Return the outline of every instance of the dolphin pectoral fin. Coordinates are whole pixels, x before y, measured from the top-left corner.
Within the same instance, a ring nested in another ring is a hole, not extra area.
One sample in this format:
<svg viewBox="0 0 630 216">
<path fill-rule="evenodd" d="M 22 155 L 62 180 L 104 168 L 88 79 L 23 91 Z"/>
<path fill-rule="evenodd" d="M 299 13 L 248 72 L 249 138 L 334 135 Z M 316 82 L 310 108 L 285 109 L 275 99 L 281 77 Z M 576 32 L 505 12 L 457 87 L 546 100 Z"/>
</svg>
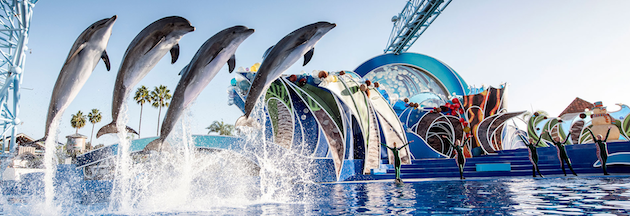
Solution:
<svg viewBox="0 0 630 216">
<path fill-rule="evenodd" d="M 274 48 L 275 44 L 274 46 L 269 47 L 265 52 L 263 55 L 263 59 L 265 59 L 273 48 Z"/>
<path fill-rule="evenodd" d="M 314 46 L 312 49 L 307 52 L 304 56 L 304 62 L 303 66 L 304 66 L 308 63 L 309 63 L 313 56 L 314 52 Z"/>
<path fill-rule="evenodd" d="M 229 73 L 232 73 L 235 68 L 235 55 L 232 55 L 230 59 L 228 61 Z"/>
<path fill-rule="evenodd" d="M 80 52 L 86 47 L 86 43 L 84 43 L 80 45 L 79 46 L 72 54 L 73 55 L 70 55 L 66 61 L 66 63 L 70 62 L 73 58 L 77 56 L 79 52 Z"/>
<path fill-rule="evenodd" d="M 185 75 L 187 72 L 190 64 L 187 65 L 182 69 L 178 75 Z"/>
<path fill-rule="evenodd" d="M 118 132 L 116 125 L 116 122 L 112 122 L 108 124 L 99 129 L 99 131 L 97 133 L 97 138 L 105 134 L 116 133 Z"/>
<path fill-rule="evenodd" d="M 165 40 L 165 36 L 162 36 L 161 38 L 154 43 L 150 49 L 146 51 L 145 55 L 155 48 L 155 47 L 163 41 Z"/>
<path fill-rule="evenodd" d="M 180 50 L 179 44 L 175 44 L 171 49 L 170 52 L 172 59 L 171 63 L 174 64 L 177 60 L 179 56 Z"/>
<path fill-rule="evenodd" d="M 143 151 L 145 152 L 156 151 L 160 152 L 161 151 L 166 151 L 171 152 L 172 150 L 169 143 L 163 140 L 165 139 L 162 138 L 158 138 L 152 141 L 144 147 Z"/>
<path fill-rule="evenodd" d="M 101 58 L 105 64 L 107 71 L 110 71 L 111 66 L 110 65 L 110 61 L 106 51 L 104 50 L 102 53 Z"/>
</svg>

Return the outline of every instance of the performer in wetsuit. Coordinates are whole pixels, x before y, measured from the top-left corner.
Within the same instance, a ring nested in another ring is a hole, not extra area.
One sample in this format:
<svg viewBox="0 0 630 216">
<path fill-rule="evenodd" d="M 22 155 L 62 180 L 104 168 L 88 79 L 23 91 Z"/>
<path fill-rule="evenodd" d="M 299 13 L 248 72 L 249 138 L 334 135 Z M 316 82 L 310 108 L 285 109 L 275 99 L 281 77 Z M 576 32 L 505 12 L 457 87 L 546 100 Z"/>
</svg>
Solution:
<svg viewBox="0 0 630 216">
<path fill-rule="evenodd" d="M 460 179 L 465 179 L 465 177 L 463 177 L 463 169 L 465 165 L 466 160 L 464 155 L 462 146 L 460 144 L 460 140 L 456 140 L 456 142 L 454 145 L 446 136 L 442 136 L 456 152 L 456 160 L 455 160 L 458 166 L 460 174 Z M 467 139 L 463 142 L 465 143 L 468 139 Z"/>
<path fill-rule="evenodd" d="M 604 175 L 610 175 L 607 171 L 606 163 L 608 156 L 607 144 L 606 141 L 610 132 L 611 127 L 609 127 L 605 138 L 603 140 L 601 134 L 598 134 L 596 137 L 588 127 L 587 129 L 591 135 L 593 140 L 597 145 L 597 156 L 601 163 L 603 169 Z"/>
<path fill-rule="evenodd" d="M 406 144 L 401 147 L 396 148 L 396 142 L 394 142 L 393 145 L 394 146 L 393 148 L 386 145 L 387 144 L 382 143 L 380 144 L 391 150 L 393 153 L 396 177 L 395 182 L 398 183 L 403 183 L 400 177 L 401 160 L 400 159 L 399 155 L 399 151 L 408 145 L 410 144 L 408 143 Z"/>
<path fill-rule="evenodd" d="M 565 147 L 564 143 L 566 143 L 570 137 L 571 136 L 567 136 L 565 140 L 561 142 L 559 137 L 555 137 L 552 142 L 552 143 L 557 149 L 558 155 L 564 175 L 566 176 L 566 173 L 564 164 L 566 161 L 566 163 L 571 171 L 576 177 L 577 175 L 573 169 L 569 158 L 568 157 Z M 549 137 L 552 137 L 550 133 L 546 130 L 545 131 Z"/>
<path fill-rule="evenodd" d="M 521 135 L 518 135 L 528 148 L 529 155 L 529 159 L 533 166 L 532 167 L 532 171 L 533 177 L 536 177 L 536 173 L 537 171 L 540 177 L 544 177 L 540 172 L 538 165 L 539 158 L 538 157 L 537 150 L 537 146 L 540 142 L 543 139 L 539 139 L 534 145 L 533 143 L 533 139 L 529 138 L 529 142 L 525 140 L 525 137 Z"/>
</svg>

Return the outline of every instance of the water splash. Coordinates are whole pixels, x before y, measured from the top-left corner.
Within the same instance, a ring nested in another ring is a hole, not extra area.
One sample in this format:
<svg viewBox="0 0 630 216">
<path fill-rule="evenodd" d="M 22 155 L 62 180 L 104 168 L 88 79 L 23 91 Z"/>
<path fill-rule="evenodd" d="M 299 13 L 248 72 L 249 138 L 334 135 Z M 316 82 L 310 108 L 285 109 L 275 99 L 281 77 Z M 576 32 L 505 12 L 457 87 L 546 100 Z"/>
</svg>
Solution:
<svg viewBox="0 0 630 216">
<path fill-rule="evenodd" d="M 116 167 L 115 171 L 116 173 L 116 177 L 114 182 L 110 205 L 110 210 L 117 209 L 123 212 L 128 212 L 132 210 L 133 204 L 131 186 L 132 181 L 131 164 L 132 159 L 130 155 L 130 150 L 131 144 L 129 136 L 126 129 L 126 126 L 128 122 L 128 116 L 127 112 L 128 108 L 127 100 L 125 100 L 122 105 L 116 125 L 118 131 L 117 136 L 119 141 Z"/>
<path fill-rule="evenodd" d="M 224 206 L 243 207 L 251 203 L 251 198 L 255 192 L 250 190 L 255 183 L 250 172 L 252 165 L 242 161 L 240 157 L 228 151 L 197 151 L 190 130 L 190 114 L 188 110 L 180 120 L 181 124 L 177 124 L 170 136 L 166 141 L 172 145 L 173 152 L 155 152 L 145 155 L 131 153 L 128 169 L 117 172 L 115 191 L 111 197 L 109 212 L 139 214 L 158 212 L 187 211 L 206 211 L 218 206 Z M 127 191 L 129 195 L 125 195 L 123 190 Z"/>
<path fill-rule="evenodd" d="M 305 189 L 309 187 L 302 187 L 298 184 L 312 183 L 310 179 L 311 171 L 309 160 L 294 153 L 267 140 L 267 137 L 271 137 L 271 134 L 268 135 L 264 127 L 267 120 L 264 104 L 263 95 L 256 104 L 250 118 L 257 119 L 258 123 L 262 127 L 258 129 L 252 128 L 245 129 L 240 127 L 240 130 L 245 132 L 240 133 L 240 137 L 244 139 L 245 148 L 245 154 L 250 154 L 254 156 L 260 168 L 259 177 L 259 181 L 261 197 L 259 198 L 259 202 L 268 203 L 287 203 L 294 202 L 298 203 L 304 201 L 312 192 Z"/>
<path fill-rule="evenodd" d="M 111 193 L 105 195 L 105 203 L 82 203 L 80 179 L 74 179 L 60 184 L 59 179 L 55 179 L 56 163 L 55 155 L 51 153 L 49 157 L 47 183 L 53 195 L 47 196 L 50 209 L 37 213 L 33 210 L 26 211 L 14 203 L 8 204 L 17 208 L 1 209 L 0 213 L 18 212 L 16 214 L 110 214 L 145 214 L 183 212 L 202 212 L 216 214 L 230 213 L 234 209 L 260 208 L 262 206 L 307 203 L 312 199 L 313 187 L 308 187 L 311 167 L 308 161 L 284 148 L 265 140 L 266 135 L 263 128 L 253 129 L 240 133 L 239 140 L 230 144 L 233 149 L 220 149 L 198 148 L 191 133 L 191 120 L 193 116 L 188 109 L 180 119 L 167 141 L 173 147 L 173 151 L 148 154 L 139 154 L 131 151 L 131 144 L 125 126 L 128 122 L 127 107 L 125 102 L 118 124 L 119 147 L 112 179 Z M 252 116 L 259 120 L 260 125 L 265 125 L 265 113 L 260 102 Z M 30 208 L 45 209 L 46 202 L 25 201 Z M 48 137 L 51 141 L 49 149 L 55 149 L 55 137 Z"/>
<path fill-rule="evenodd" d="M 48 212 L 54 214 L 59 210 L 54 206 L 55 188 L 54 184 L 57 165 L 57 140 L 57 134 L 59 134 L 58 128 L 61 120 L 61 116 L 52 120 L 49 130 L 48 129 L 49 133 L 45 141 L 44 165 L 45 169 L 44 176 L 44 205 L 43 212 Z"/>
</svg>

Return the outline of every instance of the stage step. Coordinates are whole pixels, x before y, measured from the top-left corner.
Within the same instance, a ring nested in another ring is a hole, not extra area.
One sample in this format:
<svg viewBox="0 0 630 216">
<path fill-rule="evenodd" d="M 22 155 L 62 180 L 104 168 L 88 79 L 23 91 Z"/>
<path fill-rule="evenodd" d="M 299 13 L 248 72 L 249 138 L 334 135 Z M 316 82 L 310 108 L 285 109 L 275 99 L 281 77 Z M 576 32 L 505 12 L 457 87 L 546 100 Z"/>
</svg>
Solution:
<svg viewBox="0 0 630 216">
<path fill-rule="evenodd" d="M 504 176 L 532 176 L 532 167 L 527 149 L 518 149 L 499 152 L 492 155 L 471 158 L 467 158 L 464 168 L 464 177 L 481 177 Z M 412 160 L 411 164 L 401 165 L 401 178 L 430 178 L 459 177 L 459 170 L 454 158 L 445 159 L 426 159 Z M 570 158 L 572 162 L 572 167 L 577 174 L 593 174 L 602 173 L 602 169 L 591 167 L 596 159 L 593 146 L 583 145 L 578 146 L 567 146 L 569 156 L 575 158 Z M 561 175 L 563 174 L 557 152 L 556 147 L 538 148 L 539 159 L 538 166 L 542 175 Z M 390 165 L 384 174 L 377 175 L 373 175 L 374 179 L 391 179 L 395 177 L 395 169 Z M 498 169 L 497 166 L 503 169 L 509 168 L 509 171 L 478 171 L 477 164 L 483 164 L 480 166 L 496 167 L 490 169 Z M 618 172 L 628 172 L 629 167 L 619 166 L 609 166 L 609 172 L 613 173 Z M 566 165 L 565 169 L 568 175 L 572 175 L 570 169 Z M 613 145 L 612 149 L 620 149 Z"/>
</svg>

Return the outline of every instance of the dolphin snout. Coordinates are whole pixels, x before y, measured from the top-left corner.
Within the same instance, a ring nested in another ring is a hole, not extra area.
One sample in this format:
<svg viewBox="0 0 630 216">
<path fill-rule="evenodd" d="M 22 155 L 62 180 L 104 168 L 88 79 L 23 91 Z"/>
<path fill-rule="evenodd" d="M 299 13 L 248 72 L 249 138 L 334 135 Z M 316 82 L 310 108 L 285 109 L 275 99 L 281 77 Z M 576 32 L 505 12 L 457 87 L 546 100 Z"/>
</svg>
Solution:
<svg viewBox="0 0 630 216">
<path fill-rule="evenodd" d="M 112 26 L 115 22 L 117 19 L 117 15 L 113 15 L 115 16 L 110 17 L 112 18 L 106 19 L 106 22 L 104 22 L 104 25 L 108 26 Z"/>
<path fill-rule="evenodd" d="M 109 23 L 111 23 L 116 21 L 117 19 L 117 15 L 115 15 L 110 18 L 108 18 L 110 19 L 106 21 Z"/>
</svg>

